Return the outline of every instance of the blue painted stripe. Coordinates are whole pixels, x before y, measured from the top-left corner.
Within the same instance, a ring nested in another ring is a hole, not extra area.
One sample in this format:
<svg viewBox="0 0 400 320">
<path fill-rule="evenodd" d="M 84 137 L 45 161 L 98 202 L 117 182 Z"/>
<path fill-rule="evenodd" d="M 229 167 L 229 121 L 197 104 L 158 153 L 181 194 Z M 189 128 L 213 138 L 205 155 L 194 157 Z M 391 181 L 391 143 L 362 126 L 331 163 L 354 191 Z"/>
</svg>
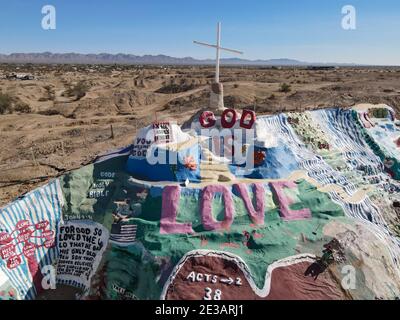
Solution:
<svg viewBox="0 0 400 320">
<path fill-rule="evenodd" d="M 17 222 L 21 220 L 29 220 L 33 225 L 41 221 L 45 220 L 49 221 L 49 229 L 56 233 L 58 225 L 62 216 L 62 211 L 63 195 L 57 179 L 47 185 L 27 194 L 21 199 L 0 210 L 0 224 L 3 230 L 9 232 L 13 231 Z M 30 274 L 26 258 L 21 254 L 22 264 L 13 270 L 9 270 L 6 265 L 6 261 L 0 260 L 0 267 L 18 292 L 20 297 L 27 299 L 34 299 L 37 293 L 36 290 L 32 285 L 32 278 Z M 35 251 L 35 256 L 40 266 L 53 264 L 58 254 L 57 248 L 45 249 L 47 248 L 41 248 Z M 33 243 L 39 243 L 38 241 L 32 240 Z M 15 238 L 18 233 L 14 233 Z"/>
</svg>

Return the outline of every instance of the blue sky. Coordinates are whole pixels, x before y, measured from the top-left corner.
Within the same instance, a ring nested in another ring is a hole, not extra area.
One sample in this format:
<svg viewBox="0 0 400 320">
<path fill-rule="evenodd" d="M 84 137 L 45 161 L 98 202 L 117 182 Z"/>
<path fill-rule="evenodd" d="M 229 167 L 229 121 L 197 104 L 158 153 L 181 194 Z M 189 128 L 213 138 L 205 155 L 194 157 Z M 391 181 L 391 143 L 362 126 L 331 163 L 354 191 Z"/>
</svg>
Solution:
<svg viewBox="0 0 400 320">
<path fill-rule="evenodd" d="M 191 56 L 197 58 L 211 58 L 215 56 L 213 50 L 192 45 L 192 40 L 215 42 L 216 21 L 222 21 L 222 45 L 245 51 L 243 58 L 252 59 L 291 58 L 313 62 L 346 62 L 400 65 L 400 1 L 396 0 L 244 0 L 113 0 L 104 1 L 98 0 L 44 0 L 0 0 L 0 53 L 23 52 L 40 52 L 44 51 L 61 52 L 100 53 L 164 54 L 178 57 Z M 54 5 L 57 11 L 57 30 L 42 30 L 41 25 L 42 16 L 41 7 L 47 4 Z M 357 11 L 357 29 L 345 31 L 341 26 L 343 5 L 353 5 Z M 229 53 L 223 57 L 231 57 Z"/>
</svg>

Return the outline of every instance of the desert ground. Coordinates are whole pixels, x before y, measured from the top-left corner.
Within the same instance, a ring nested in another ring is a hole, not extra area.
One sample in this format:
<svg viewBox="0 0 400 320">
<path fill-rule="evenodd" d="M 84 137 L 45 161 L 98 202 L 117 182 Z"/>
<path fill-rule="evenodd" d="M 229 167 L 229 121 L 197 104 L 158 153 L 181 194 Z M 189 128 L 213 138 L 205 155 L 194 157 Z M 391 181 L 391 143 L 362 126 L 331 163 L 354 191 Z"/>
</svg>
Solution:
<svg viewBox="0 0 400 320">
<path fill-rule="evenodd" d="M 181 124 L 199 110 L 208 106 L 210 86 L 214 76 L 214 67 L 196 66 L 158 66 L 84 65 L 22 65 L 2 64 L 0 70 L 0 208 L 22 194 L 69 170 L 77 168 L 91 161 L 98 155 L 130 143 L 138 129 L 157 120 L 174 120 Z M 224 85 L 225 106 L 240 109 L 253 109 L 258 114 L 270 114 L 336 106 L 347 107 L 360 103 L 385 103 L 400 111 L 400 68 L 380 67 L 348 67 L 328 68 L 286 67 L 280 68 L 264 67 L 222 67 L 221 72 L 221 81 Z M 19 80 L 8 76 L 12 74 L 29 74 L 34 76 L 34 80 Z"/>
</svg>

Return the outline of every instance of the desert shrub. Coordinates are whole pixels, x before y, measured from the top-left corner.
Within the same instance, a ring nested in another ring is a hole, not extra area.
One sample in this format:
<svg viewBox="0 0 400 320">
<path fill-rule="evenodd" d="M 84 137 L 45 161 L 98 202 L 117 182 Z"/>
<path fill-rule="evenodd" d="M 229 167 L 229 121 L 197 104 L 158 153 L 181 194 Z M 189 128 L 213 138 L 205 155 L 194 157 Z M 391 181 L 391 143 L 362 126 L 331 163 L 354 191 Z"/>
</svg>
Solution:
<svg viewBox="0 0 400 320">
<path fill-rule="evenodd" d="M 16 104 L 13 109 L 13 111 L 19 112 L 22 113 L 31 113 L 32 111 L 31 107 L 28 104 L 21 102 L 17 104 Z"/>
<path fill-rule="evenodd" d="M 65 95 L 69 97 L 71 97 L 75 96 L 77 101 L 84 97 L 89 89 L 89 86 L 83 81 L 79 81 L 78 83 L 73 86 L 71 86 L 65 91 Z"/>
<path fill-rule="evenodd" d="M 12 113 L 12 97 L 8 94 L 4 94 L 0 92 L 0 114 L 4 114 L 8 112 Z"/>
<path fill-rule="evenodd" d="M 281 86 L 279 91 L 285 93 L 287 93 L 291 91 L 291 86 L 289 84 L 285 83 L 284 82 Z"/>
<path fill-rule="evenodd" d="M 240 85 L 235 83 L 234 86 L 234 87 L 236 90 L 239 86 Z"/>
<path fill-rule="evenodd" d="M 155 93 L 172 94 L 184 92 L 191 90 L 192 90 L 197 87 L 193 84 L 184 84 L 180 85 L 174 84 L 169 84 L 171 85 L 164 86 L 154 92 L 157 92 Z"/>
<path fill-rule="evenodd" d="M 41 99 L 45 99 L 42 101 L 53 100 L 54 100 L 55 96 L 55 92 L 52 86 L 48 85 L 47 85 L 43 87 L 46 91 L 47 97 L 41 98 L 38 100 L 41 101 Z"/>
<path fill-rule="evenodd" d="M 272 94 L 268 97 L 269 100 L 273 100 L 277 97 L 273 94 Z"/>
<path fill-rule="evenodd" d="M 38 114 L 43 115 L 51 116 L 52 115 L 56 115 L 60 114 L 58 110 L 54 109 L 48 109 L 46 110 L 42 110 L 38 112 Z"/>
</svg>

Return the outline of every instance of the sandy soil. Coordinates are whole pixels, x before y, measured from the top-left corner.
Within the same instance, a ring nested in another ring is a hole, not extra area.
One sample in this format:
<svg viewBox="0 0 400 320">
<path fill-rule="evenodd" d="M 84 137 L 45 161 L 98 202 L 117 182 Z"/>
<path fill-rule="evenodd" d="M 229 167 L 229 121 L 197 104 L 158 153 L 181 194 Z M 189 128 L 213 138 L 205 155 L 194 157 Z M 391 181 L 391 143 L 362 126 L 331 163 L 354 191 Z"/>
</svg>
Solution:
<svg viewBox="0 0 400 320">
<path fill-rule="evenodd" d="M 14 198 L 44 183 L 50 178 L 89 162 L 97 155 L 118 147 L 125 146 L 131 142 L 138 128 L 157 120 L 173 120 L 183 123 L 200 109 L 208 106 L 209 96 L 209 86 L 213 78 L 213 69 L 208 67 L 149 67 L 127 66 L 80 66 L 0 65 L 0 89 L 2 94 L 8 94 L 12 99 L 11 108 L 24 104 L 30 107 L 29 112 L 14 111 L 0 114 L 0 206 L 5 205 Z M 255 109 L 258 114 L 269 114 L 326 107 L 336 105 L 346 107 L 361 103 L 385 103 L 400 111 L 400 68 L 341 68 L 329 70 L 309 70 L 305 68 L 258 68 L 224 67 L 221 71 L 226 107 Z M 12 72 L 33 74 L 37 79 L 25 81 L 8 80 L 3 77 Z M 81 81 L 84 85 L 83 97 L 77 96 L 72 88 Z M 285 93 L 279 90 L 284 82 L 290 85 L 290 91 Z"/>
</svg>

